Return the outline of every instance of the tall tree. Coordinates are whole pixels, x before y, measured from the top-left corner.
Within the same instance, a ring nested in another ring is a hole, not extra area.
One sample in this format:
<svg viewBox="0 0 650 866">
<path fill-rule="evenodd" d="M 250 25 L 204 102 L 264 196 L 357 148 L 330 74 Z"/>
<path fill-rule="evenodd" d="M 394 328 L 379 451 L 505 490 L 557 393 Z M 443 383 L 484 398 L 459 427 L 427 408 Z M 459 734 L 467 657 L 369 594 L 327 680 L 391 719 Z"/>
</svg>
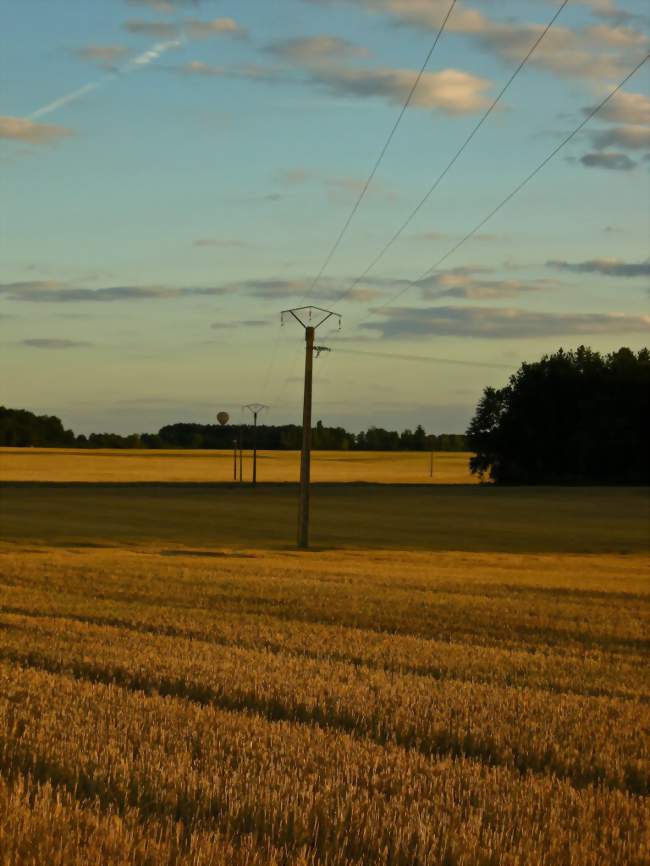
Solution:
<svg viewBox="0 0 650 866">
<path fill-rule="evenodd" d="M 468 430 L 469 447 L 476 452 L 470 466 L 474 473 L 504 483 L 650 483 L 649 443 L 650 439 L 650 353 L 646 348 L 637 353 L 625 348 L 605 356 L 583 346 L 573 352 L 559 351 L 534 363 L 524 363 L 503 389 L 486 388 Z"/>
</svg>

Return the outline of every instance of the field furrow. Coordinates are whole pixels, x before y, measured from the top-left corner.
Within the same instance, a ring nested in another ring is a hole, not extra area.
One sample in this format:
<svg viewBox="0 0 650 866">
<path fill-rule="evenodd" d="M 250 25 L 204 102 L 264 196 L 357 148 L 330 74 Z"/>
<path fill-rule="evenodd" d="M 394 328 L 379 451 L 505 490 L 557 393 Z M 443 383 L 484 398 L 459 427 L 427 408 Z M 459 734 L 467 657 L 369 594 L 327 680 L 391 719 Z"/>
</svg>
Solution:
<svg viewBox="0 0 650 866">
<path fill-rule="evenodd" d="M 66 598 L 48 596 L 37 598 L 31 597 L 32 604 L 42 603 L 39 609 L 0 604 L 0 629 L 42 629 L 46 626 L 61 630 L 83 624 L 148 635 L 197 640 L 215 645 L 287 654 L 314 660 L 323 659 L 400 674 L 407 673 L 439 679 L 451 678 L 469 682 L 528 687 L 569 694 L 626 698 L 650 703 L 650 679 L 644 655 L 605 653 L 597 650 L 560 652 L 547 649 L 503 649 L 462 642 L 442 641 L 314 623 L 308 625 L 262 615 L 243 618 L 234 614 L 206 617 L 199 611 L 193 616 L 183 618 L 183 624 L 171 625 L 167 609 L 150 605 L 145 608 L 89 600 L 84 604 L 66 604 Z"/>
<path fill-rule="evenodd" d="M 113 686 L 84 684 L 68 677 L 1 665 L 0 670 L 0 771 L 10 779 L 27 776 L 41 784 L 61 786 L 82 803 L 98 802 L 104 810 L 115 809 L 120 816 L 136 808 L 143 819 L 182 821 L 185 834 L 210 830 L 228 839 L 250 835 L 259 845 L 285 846 L 296 853 L 316 849 L 323 864 L 336 854 L 338 862 L 412 864 L 497 862 L 489 853 L 498 851 L 515 865 L 588 863 L 640 864 L 647 849 L 648 800 L 592 786 L 576 791 L 570 784 L 551 778 L 524 777 L 509 768 L 491 768 L 472 760 L 432 762 L 416 752 L 389 745 L 381 746 L 315 727 L 278 723 L 190 704 L 182 700 L 135 694 Z"/>
<path fill-rule="evenodd" d="M 647 707 L 636 702 L 555 694 L 529 688 L 515 688 L 391 673 L 325 660 L 311 660 L 282 654 L 213 645 L 199 641 L 128 633 L 114 629 L 70 623 L 65 627 L 5 617 L 8 627 L 0 636 L 0 654 L 13 661 L 102 683 L 117 683 L 133 689 L 151 690 L 233 710 L 256 712 L 272 720 L 289 720 L 335 728 L 381 743 L 394 743 L 417 750 L 426 755 L 474 756 L 490 764 L 512 766 L 522 772 L 552 773 L 580 785 L 598 782 L 637 793 L 650 792 L 650 729 Z"/>
</svg>

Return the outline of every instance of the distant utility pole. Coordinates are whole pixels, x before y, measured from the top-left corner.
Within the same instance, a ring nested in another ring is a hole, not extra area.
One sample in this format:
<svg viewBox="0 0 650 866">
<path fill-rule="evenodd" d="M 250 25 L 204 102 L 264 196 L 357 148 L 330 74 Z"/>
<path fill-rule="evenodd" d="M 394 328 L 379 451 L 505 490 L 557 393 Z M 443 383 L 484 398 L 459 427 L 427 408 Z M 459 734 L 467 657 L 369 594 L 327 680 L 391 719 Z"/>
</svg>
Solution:
<svg viewBox="0 0 650 866">
<path fill-rule="evenodd" d="M 238 452 L 237 443 L 237 438 L 233 438 L 233 463 L 234 481 L 237 482 L 237 450 Z"/>
<path fill-rule="evenodd" d="M 315 351 L 317 357 L 324 351 L 330 351 L 327 347 L 314 345 L 315 333 L 318 328 L 331 318 L 338 318 L 339 330 L 341 326 L 341 316 L 331 311 L 316 307 L 308 306 L 284 311 L 280 314 L 283 325 L 286 316 L 291 316 L 304 328 L 306 348 L 305 365 L 302 441 L 300 476 L 300 493 L 298 527 L 298 548 L 309 548 L 309 512 L 312 406 L 313 357 Z"/>
<path fill-rule="evenodd" d="M 253 468 L 252 483 L 254 487 L 257 482 L 257 423 L 258 415 L 263 411 L 269 408 L 267 405 L 258 403 L 252 403 L 250 404 L 246 404 L 243 408 L 249 410 L 253 415 L 254 420 L 253 441 Z"/>
<path fill-rule="evenodd" d="M 242 483 L 243 481 L 243 458 L 242 435 L 242 426 L 240 423 L 239 428 L 239 482 Z"/>
</svg>

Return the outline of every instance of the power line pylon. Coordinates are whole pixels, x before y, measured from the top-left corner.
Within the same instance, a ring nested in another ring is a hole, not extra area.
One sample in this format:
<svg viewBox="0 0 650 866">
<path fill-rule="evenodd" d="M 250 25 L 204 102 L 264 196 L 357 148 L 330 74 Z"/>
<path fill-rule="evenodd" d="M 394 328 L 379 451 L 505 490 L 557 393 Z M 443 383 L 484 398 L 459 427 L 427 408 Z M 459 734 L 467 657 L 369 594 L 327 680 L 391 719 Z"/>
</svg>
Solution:
<svg viewBox="0 0 650 866">
<path fill-rule="evenodd" d="M 253 467 L 252 482 L 253 486 L 256 486 L 257 480 L 257 423 L 258 415 L 263 411 L 269 409 L 269 406 L 259 403 L 250 403 L 242 407 L 251 412 L 254 418 L 253 441 Z"/>
<path fill-rule="evenodd" d="M 312 306 L 308 306 L 282 311 L 280 323 L 284 324 L 286 316 L 291 316 L 304 328 L 306 348 L 303 409 L 303 419 L 300 476 L 300 492 L 297 547 L 305 549 L 309 547 L 310 485 L 311 442 L 312 422 L 312 388 L 314 351 L 317 357 L 324 351 L 329 351 L 328 347 L 314 345 L 315 333 L 318 328 L 331 318 L 338 318 L 339 330 L 341 326 L 341 316 L 335 312 Z"/>
</svg>

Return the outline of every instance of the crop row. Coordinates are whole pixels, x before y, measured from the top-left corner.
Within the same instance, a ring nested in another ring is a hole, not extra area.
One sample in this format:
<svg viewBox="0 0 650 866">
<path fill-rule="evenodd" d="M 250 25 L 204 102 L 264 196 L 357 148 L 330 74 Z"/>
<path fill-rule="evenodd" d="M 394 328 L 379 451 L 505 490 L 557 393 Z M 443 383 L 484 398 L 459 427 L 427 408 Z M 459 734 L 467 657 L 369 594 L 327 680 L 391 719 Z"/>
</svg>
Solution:
<svg viewBox="0 0 650 866">
<path fill-rule="evenodd" d="M 551 773 L 580 785 L 597 782 L 638 793 L 650 792 L 650 717 L 646 706 L 635 701 L 556 694 L 529 688 L 515 688 L 395 673 L 342 663 L 213 644 L 195 640 L 142 634 L 75 622 L 6 616 L 0 636 L 0 652 L 6 659 L 55 672 L 70 672 L 79 678 L 180 697 L 233 710 L 254 712 L 271 719 L 315 724 L 350 732 L 380 744 L 395 743 L 429 755 L 474 756 L 489 764 L 508 766 L 523 772 Z"/>
<path fill-rule="evenodd" d="M 399 570 L 394 559 L 373 575 L 332 563 L 321 564 L 321 571 L 300 570 L 290 558 L 277 564 L 242 558 L 220 560 L 218 569 L 204 565 L 171 567 L 163 558 L 140 556 L 113 563 L 75 564 L 66 560 L 65 566 L 4 557 L 0 574 L 0 604 L 14 608 L 36 591 L 67 598 L 71 607 L 90 596 L 111 606 L 166 606 L 168 624 L 173 627 L 177 618 L 228 614 L 266 616 L 292 621 L 327 624 L 430 639 L 499 647 L 616 652 L 648 652 L 650 648 L 650 595 L 639 591 L 641 584 L 637 578 L 630 579 L 637 592 L 622 592 L 626 582 L 612 578 L 609 583 L 567 572 L 565 586 L 531 585 L 524 561 L 518 573 L 515 560 L 507 571 L 503 566 L 491 581 L 463 580 L 459 573 L 451 580 L 444 569 Z M 581 560 L 574 563 L 568 556 L 562 567 L 568 569 L 585 567 Z"/>
<path fill-rule="evenodd" d="M 68 792 L 57 797 L 59 819 L 80 827 L 80 810 L 101 809 L 101 818 L 94 818 L 98 836 L 111 833 L 110 815 L 117 814 L 122 831 L 131 832 L 135 845 L 148 820 L 168 827 L 167 836 L 150 833 L 147 839 L 167 843 L 172 824 L 184 856 L 190 849 L 192 834 L 217 834 L 223 846 L 238 838 L 261 849 L 291 852 L 295 858 L 281 861 L 288 866 L 310 851 L 317 852 L 319 864 L 363 864 L 367 866 L 470 866 L 566 866 L 570 864 L 624 866 L 643 863 L 650 850 L 648 801 L 644 798 L 591 785 L 580 790 L 555 777 L 522 776 L 514 770 L 464 759 L 433 761 L 416 752 L 356 739 L 343 733 L 227 712 L 177 699 L 143 695 L 113 686 L 84 683 L 69 677 L 0 664 L 0 772 L 12 786 L 23 784 L 22 814 L 51 808 L 28 792 L 35 783 Z M 210 860 L 165 860 L 161 862 L 204 863 Z M 41 787 L 42 798 L 52 797 L 49 788 Z"/>
<path fill-rule="evenodd" d="M 163 606 L 122 604 L 93 599 L 73 599 L 33 593 L 23 593 L 20 605 L 0 605 L 0 619 L 13 613 L 39 621 L 49 619 L 116 627 L 122 630 L 205 641 L 213 644 L 345 662 L 398 673 L 412 673 L 440 679 L 451 678 L 487 684 L 522 686 L 585 695 L 622 697 L 650 702 L 650 674 L 643 658 L 634 653 L 605 653 L 600 650 L 559 652 L 548 648 L 534 652 L 522 649 L 479 646 L 467 643 L 436 641 L 415 637 L 262 616 L 225 613 L 219 616 L 209 611 L 171 611 Z"/>
<path fill-rule="evenodd" d="M 317 862 L 312 854 L 279 849 L 270 844 L 258 846 L 246 835 L 235 843 L 214 832 L 187 832 L 183 823 L 172 819 L 143 819 L 138 809 L 111 806 L 103 810 L 99 800 L 80 801 L 63 787 L 46 782 L 42 784 L 19 774 L 11 783 L 0 777 L 0 866 L 116 866 L 314 866 Z"/>
</svg>

